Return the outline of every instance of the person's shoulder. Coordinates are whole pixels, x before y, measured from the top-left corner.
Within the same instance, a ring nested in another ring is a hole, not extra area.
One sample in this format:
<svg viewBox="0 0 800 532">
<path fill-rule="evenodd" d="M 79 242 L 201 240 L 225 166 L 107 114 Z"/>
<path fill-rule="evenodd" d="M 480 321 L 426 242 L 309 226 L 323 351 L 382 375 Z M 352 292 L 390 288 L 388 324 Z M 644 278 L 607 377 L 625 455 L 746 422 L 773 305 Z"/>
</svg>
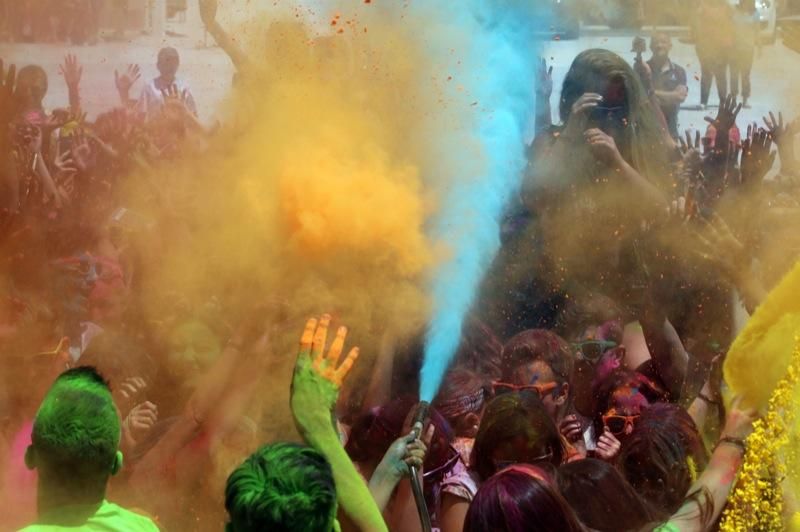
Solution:
<svg viewBox="0 0 800 532">
<path fill-rule="evenodd" d="M 109 501 L 105 501 L 94 517 L 95 520 L 104 522 L 109 521 L 118 522 L 120 527 L 118 530 L 122 530 L 134 532 L 159 532 L 158 526 L 147 516 L 122 507 Z"/>
</svg>

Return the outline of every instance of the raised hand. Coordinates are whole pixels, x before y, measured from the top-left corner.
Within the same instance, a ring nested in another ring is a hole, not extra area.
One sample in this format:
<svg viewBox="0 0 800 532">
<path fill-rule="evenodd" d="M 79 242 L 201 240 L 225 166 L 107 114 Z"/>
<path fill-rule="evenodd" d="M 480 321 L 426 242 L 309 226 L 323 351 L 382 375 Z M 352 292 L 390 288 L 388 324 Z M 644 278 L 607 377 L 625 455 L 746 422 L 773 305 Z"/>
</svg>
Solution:
<svg viewBox="0 0 800 532">
<path fill-rule="evenodd" d="M 735 396 L 732 400 L 730 407 L 728 409 L 728 413 L 724 427 L 721 434 L 721 438 L 730 438 L 740 440 L 746 439 L 753 432 L 753 424 L 756 420 L 758 416 L 758 412 L 753 408 L 745 406 L 744 401 L 742 396 Z"/>
<path fill-rule="evenodd" d="M 113 393 L 116 405 L 124 415 L 143 399 L 144 394 L 148 386 L 146 381 L 140 377 L 131 377 L 122 381 L 121 385 Z"/>
<path fill-rule="evenodd" d="M 599 438 L 597 442 L 595 451 L 598 457 L 603 460 L 610 461 L 614 459 L 619 453 L 621 449 L 621 443 L 608 428 L 605 428 L 604 432 Z"/>
<path fill-rule="evenodd" d="M 76 166 L 79 170 L 83 172 L 87 170 L 89 166 L 89 161 L 91 154 L 91 147 L 85 133 L 81 129 L 73 134 L 73 145 L 71 153 Z"/>
<path fill-rule="evenodd" d="M 771 135 L 767 130 L 760 128 L 755 123 L 747 127 L 747 137 L 742 143 L 742 151 L 740 167 L 741 169 L 741 185 L 752 187 L 758 186 L 762 183 L 763 179 L 773 166 L 776 158 L 777 153 L 771 151 L 773 142 Z"/>
<path fill-rule="evenodd" d="M 218 6 L 218 0 L 199 0 L 199 7 L 201 19 L 206 27 L 210 27 L 215 23 Z"/>
<path fill-rule="evenodd" d="M 564 438 L 571 443 L 577 442 L 582 438 L 583 432 L 582 424 L 576 415 L 572 414 L 565 417 L 559 425 L 559 431 Z"/>
<path fill-rule="evenodd" d="M 748 258 L 747 249 L 733 233 L 723 218 L 716 214 L 712 214 L 709 220 L 705 221 L 705 231 L 693 231 L 693 236 L 697 245 L 693 251 L 698 258 L 711 264 L 731 281 L 737 281 L 740 272 L 746 270 Z"/>
<path fill-rule="evenodd" d="M 125 418 L 122 424 L 122 432 L 123 440 L 127 447 L 129 449 L 135 446 L 137 442 L 151 430 L 158 420 L 158 408 L 153 402 L 146 401 L 133 407 Z"/>
<path fill-rule="evenodd" d="M 352 348 L 341 363 L 339 362 L 347 334 L 347 327 L 340 327 L 327 353 L 325 349 L 331 317 L 326 314 L 318 320 L 313 318 L 308 321 L 302 335 L 293 378 L 291 392 L 292 411 L 302 431 L 308 423 L 323 416 L 330 422 L 330 413 L 336 402 L 342 382 L 352 368 L 359 354 L 358 347 Z"/>
<path fill-rule="evenodd" d="M 614 138 L 597 128 L 592 128 L 585 131 L 584 137 L 589 146 L 590 150 L 597 160 L 611 166 L 619 165 L 623 160 L 616 144 Z"/>
<path fill-rule="evenodd" d="M 564 132 L 568 138 L 574 138 L 583 133 L 586 129 L 588 122 L 588 114 L 602 102 L 603 98 L 600 94 L 594 93 L 584 93 L 572 106 L 570 115 L 567 121 Z"/>
<path fill-rule="evenodd" d="M 709 116 L 704 117 L 704 119 L 715 127 L 718 135 L 723 129 L 726 133 L 735 125 L 738 115 L 742 108 L 742 103 L 737 103 L 734 95 L 728 95 L 720 104 L 716 118 L 712 118 Z"/>
<path fill-rule="evenodd" d="M 64 59 L 64 63 L 59 66 L 59 71 L 68 87 L 78 87 L 79 84 L 82 77 L 83 69 L 74 54 L 67 54 Z"/>
<path fill-rule="evenodd" d="M 72 157 L 70 150 L 66 150 L 55 157 L 53 164 L 57 171 L 56 178 L 61 177 L 65 177 L 73 175 L 78 171 L 77 165 Z"/>
<path fill-rule="evenodd" d="M 116 70 L 114 71 L 115 79 L 115 85 L 120 96 L 124 103 L 128 103 L 130 90 L 135 83 L 140 79 L 141 75 L 140 67 L 136 64 L 128 64 L 126 71 L 121 74 Z"/>
<path fill-rule="evenodd" d="M 785 124 L 782 113 L 778 112 L 777 120 L 774 114 L 770 110 L 769 117 L 762 117 L 765 125 L 771 136 L 777 145 L 780 157 L 782 172 L 790 173 L 794 171 L 797 165 L 794 146 L 794 138 L 800 131 L 800 119 L 796 119 L 791 122 Z"/>
</svg>

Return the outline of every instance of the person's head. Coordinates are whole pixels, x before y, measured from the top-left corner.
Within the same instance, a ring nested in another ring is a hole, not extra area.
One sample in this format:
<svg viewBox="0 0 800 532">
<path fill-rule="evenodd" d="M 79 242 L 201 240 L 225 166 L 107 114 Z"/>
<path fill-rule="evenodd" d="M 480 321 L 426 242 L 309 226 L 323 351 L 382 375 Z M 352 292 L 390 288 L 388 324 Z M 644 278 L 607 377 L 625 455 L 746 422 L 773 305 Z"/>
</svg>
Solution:
<svg viewBox="0 0 800 532">
<path fill-rule="evenodd" d="M 490 531 L 521 532 L 531 530 L 547 532 L 575 532 L 584 530 L 569 505 L 553 486 L 546 479 L 546 475 L 532 467 L 510 467 L 497 473 L 482 484 L 469 507 L 464 524 L 464 532 L 485 532 Z"/>
<path fill-rule="evenodd" d="M 650 43 L 650 50 L 652 51 L 654 59 L 664 60 L 668 59 L 672 46 L 671 37 L 666 32 L 658 31 L 651 36 Z"/>
<path fill-rule="evenodd" d="M 596 430 L 600 433 L 607 428 L 621 441 L 629 436 L 634 431 L 641 414 L 653 403 L 664 400 L 664 394 L 650 379 L 635 371 L 624 369 L 614 371 L 595 385 L 593 394 L 595 401 L 593 410 Z"/>
<path fill-rule="evenodd" d="M 447 373 L 437 396 L 433 403 L 436 408 L 445 418 L 453 429 L 456 436 L 469 437 L 474 437 L 476 433 L 489 395 L 487 390 L 489 383 L 479 374 L 466 368 L 456 367 Z"/>
<path fill-rule="evenodd" d="M 504 394 L 493 399 L 486 408 L 476 436 L 471 455 L 471 466 L 484 481 L 497 471 L 511 464 L 560 465 L 564 459 L 565 451 L 558 429 L 536 394 L 528 392 L 517 392 Z"/>
<path fill-rule="evenodd" d="M 18 71 L 17 76 L 15 92 L 15 98 L 19 106 L 24 110 L 28 110 L 32 108 L 41 108 L 43 100 L 48 90 L 48 78 L 44 69 L 37 65 L 27 65 Z"/>
<path fill-rule="evenodd" d="M 624 442 L 618 461 L 620 470 L 639 495 L 659 510 L 671 515 L 680 507 L 697 475 L 706 465 L 707 456 L 701 437 L 693 420 L 685 410 L 677 405 L 668 403 L 657 403 L 643 411 L 632 433 Z"/>
<path fill-rule="evenodd" d="M 620 530 L 638 530 L 646 524 L 657 520 L 661 516 L 649 506 L 636 492 L 615 467 L 604 461 L 591 458 L 572 462 L 562 465 L 557 471 L 557 482 L 560 493 L 572 507 L 583 524 L 594 530 L 613 532 Z"/>
<path fill-rule="evenodd" d="M 577 55 L 564 79 L 559 107 L 561 121 L 566 124 L 570 117 L 574 103 L 585 93 L 596 93 L 604 97 L 599 107 L 590 114 L 588 127 L 598 127 L 614 138 L 622 156 L 647 179 L 663 178 L 660 174 L 665 168 L 668 150 L 656 116 L 650 105 L 644 89 L 637 75 L 625 59 L 606 49 L 588 49 Z"/>
<path fill-rule="evenodd" d="M 39 408 L 34 421 L 32 436 L 32 444 L 28 447 L 25 458 L 27 467 L 38 470 L 39 486 L 38 494 L 40 511 L 56 501 L 64 504 L 70 500 L 89 502 L 100 502 L 104 497 L 108 478 L 120 470 L 122 463 L 122 455 L 119 451 L 120 431 L 120 420 L 107 383 L 93 367 L 82 366 L 65 371 L 59 375 L 47 393 Z"/>
<path fill-rule="evenodd" d="M 169 350 L 166 361 L 166 368 L 169 375 L 189 388 L 194 388 L 201 376 L 213 363 L 219 356 L 222 350 L 221 341 L 218 334 L 202 319 L 190 317 L 173 328 L 168 337 Z"/>
<path fill-rule="evenodd" d="M 417 398 L 410 396 L 405 396 L 396 399 L 385 405 L 374 408 L 357 418 L 353 424 L 345 448 L 351 459 L 362 466 L 362 471 L 368 471 L 378 464 L 391 444 L 402 435 L 404 426 L 417 402 Z M 451 455 L 452 428 L 434 406 L 429 411 L 430 422 L 435 428 L 432 440 L 425 458 L 424 469 L 429 472 L 439 468 L 446 464 Z"/>
<path fill-rule="evenodd" d="M 503 346 L 502 357 L 503 372 L 501 381 L 493 383 L 493 393 L 498 394 L 512 389 L 521 390 L 536 391 L 554 422 L 563 416 L 570 400 L 573 360 L 569 345 L 557 335 L 544 329 L 531 329 L 518 333 Z"/>
<path fill-rule="evenodd" d="M 227 532 L 253 532 L 265 530 L 303 530 L 309 532 L 328 532 L 339 528 L 336 521 L 337 501 L 336 490 L 330 465 L 322 454 L 309 447 L 293 443 L 273 443 L 262 447 L 248 458 L 229 475 L 225 492 L 225 505 L 229 518 L 226 528 Z"/>
<path fill-rule="evenodd" d="M 177 73 L 180 63 L 180 59 L 178 51 L 174 48 L 170 47 L 166 47 L 159 50 L 157 61 L 157 68 L 162 77 L 168 80 L 173 80 Z"/>
</svg>

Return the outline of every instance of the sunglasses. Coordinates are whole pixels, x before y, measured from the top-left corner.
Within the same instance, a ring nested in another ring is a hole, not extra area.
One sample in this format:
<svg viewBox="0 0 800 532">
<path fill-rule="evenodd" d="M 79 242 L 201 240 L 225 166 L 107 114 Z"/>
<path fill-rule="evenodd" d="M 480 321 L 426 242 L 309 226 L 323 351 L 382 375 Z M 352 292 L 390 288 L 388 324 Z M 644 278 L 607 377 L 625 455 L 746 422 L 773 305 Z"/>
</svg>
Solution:
<svg viewBox="0 0 800 532">
<path fill-rule="evenodd" d="M 622 106 L 606 107 L 598 106 L 591 110 L 590 115 L 591 120 L 598 123 L 619 122 L 625 123 L 627 116 L 627 111 L 626 107 Z"/>
<path fill-rule="evenodd" d="M 572 345 L 575 352 L 585 359 L 592 362 L 597 362 L 605 352 L 618 346 L 617 343 L 609 340 L 588 340 L 588 341 L 573 343 Z"/>
<path fill-rule="evenodd" d="M 604 415 L 602 418 L 605 428 L 606 427 L 615 435 L 623 435 L 629 426 L 632 430 L 634 427 L 634 422 L 640 417 L 639 415 L 623 416 L 614 414 L 612 415 Z"/>
<path fill-rule="evenodd" d="M 495 396 L 509 393 L 529 391 L 535 391 L 541 400 L 545 395 L 554 391 L 558 386 L 558 384 L 554 382 L 543 384 L 538 384 L 516 385 L 515 384 L 498 381 L 492 381 L 492 391 Z"/>
</svg>

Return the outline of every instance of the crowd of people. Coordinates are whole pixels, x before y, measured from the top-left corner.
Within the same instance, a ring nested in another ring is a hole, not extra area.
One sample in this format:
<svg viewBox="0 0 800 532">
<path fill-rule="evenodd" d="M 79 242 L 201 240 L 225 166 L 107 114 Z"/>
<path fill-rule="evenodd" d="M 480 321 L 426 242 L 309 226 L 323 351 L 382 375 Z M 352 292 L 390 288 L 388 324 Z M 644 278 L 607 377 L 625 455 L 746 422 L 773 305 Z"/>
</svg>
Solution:
<svg viewBox="0 0 800 532">
<path fill-rule="evenodd" d="M 740 307 L 751 314 L 797 258 L 797 234 L 791 229 L 800 211 L 794 143 L 800 123 L 772 113 L 759 125 L 736 122 L 747 92 L 725 94 L 705 133 L 678 132 L 677 108 L 686 97 L 685 72 L 669 61 L 669 37 L 656 33 L 651 40 L 652 59 L 629 62 L 607 49 L 585 49 L 571 63 L 557 105 L 558 124 L 551 124 L 552 69 L 542 60 L 537 91 L 536 138 L 528 149 L 529 165 L 522 190 L 503 218 L 501 246 L 464 327 L 458 350 L 422 427 L 413 424 L 424 333 L 379 351 L 357 404 L 339 398 L 360 355 L 356 347 L 345 353 L 346 326 L 332 330 L 330 314 L 309 320 L 302 331 L 291 388 L 291 414 L 302 441 L 257 441 L 266 428 L 242 413 L 271 352 L 274 327 L 288 327 L 279 305 L 260 307 L 234 328 L 203 318 L 207 309 L 184 309 L 181 318 L 146 319 L 137 292 L 142 285 L 142 236 L 168 232 L 191 240 L 193 227 L 176 218 L 148 219 L 124 205 L 125 176 L 140 168 L 169 168 L 177 158 L 213 143 L 220 130 L 203 126 L 190 86 L 179 77 L 180 54 L 171 47 L 157 53 L 158 78 L 143 81 L 139 97 L 131 93 L 141 77 L 136 64 L 114 74 L 120 105 L 89 120 L 81 106 L 80 58 L 67 55 L 61 69 L 70 96 L 64 107 L 47 111 L 43 105 L 50 78 L 41 66 L 0 64 L 0 245 L 3 249 L 0 348 L 4 356 L 0 402 L 0 525 L 3 529 L 168 530 L 422 530 L 410 471 L 415 471 L 434 528 L 444 531 L 700 531 L 718 528 L 758 413 L 735 397 L 726 401 L 721 368 L 736 331 L 733 318 Z M 204 0 L 203 21 L 242 74 L 248 60 L 215 20 L 215 1 Z M 145 185 L 161 193 L 171 185 L 166 180 Z"/>
<path fill-rule="evenodd" d="M 99 40 L 101 18 L 104 12 L 108 13 L 108 17 L 115 29 L 114 37 L 122 37 L 128 6 L 127 0 L 3 0 L 0 4 L 0 41 L 36 43 L 69 43 L 78 45 L 89 44 L 96 44 Z"/>
</svg>

